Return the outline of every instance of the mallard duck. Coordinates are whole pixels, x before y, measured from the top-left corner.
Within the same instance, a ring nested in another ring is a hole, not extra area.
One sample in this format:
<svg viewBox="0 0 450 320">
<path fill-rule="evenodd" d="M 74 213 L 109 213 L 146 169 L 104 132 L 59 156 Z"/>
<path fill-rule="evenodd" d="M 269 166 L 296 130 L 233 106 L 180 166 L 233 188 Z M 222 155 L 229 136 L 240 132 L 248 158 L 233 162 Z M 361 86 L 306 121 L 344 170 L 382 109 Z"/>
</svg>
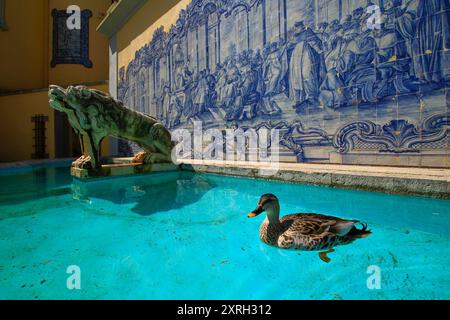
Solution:
<svg viewBox="0 0 450 320">
<path fill-rule="evenodd" d="M 313 251 L 314 250 L 328 250 L 319 253 L 320 258 L 327 263 L 331 260 L 326 255 L 333 251 L 335 246 L 348 244 L 360 238 L 364 238 L 370 235 L 371 231 L 367 230 L 367 226 L 356 220 L 348 220 L 326 215 L 310 213 L 304 213 L 292 214 L 279 218 L 280 207 L 278 198 L 272 194 L 264 194 L 260 199 L 257 208 L 248 214 L 248 218 L 255 217 L 264 212 L 268 215 L 260 227 L 260 239 L 266 244 L 284 249 L 292 249 Z M 355 227 L 359 222 L 362 226 L 361 230 Z"/>
</svg>

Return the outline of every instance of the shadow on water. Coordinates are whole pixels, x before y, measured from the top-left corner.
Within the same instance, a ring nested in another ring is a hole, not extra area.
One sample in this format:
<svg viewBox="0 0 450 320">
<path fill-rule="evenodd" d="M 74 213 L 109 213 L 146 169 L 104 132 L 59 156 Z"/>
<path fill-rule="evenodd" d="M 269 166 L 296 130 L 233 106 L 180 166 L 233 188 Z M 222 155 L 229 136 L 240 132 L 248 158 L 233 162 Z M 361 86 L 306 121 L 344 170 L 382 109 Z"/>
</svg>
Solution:
<svg viewBox="0 0 450 320">
<path fill-rule="evenodd" d="M 72 178 L 70 175 L 70 169 L 67 167 L 52 167 L 48 168 L 40 168 L 25 172 L 6 174 L 0 175 L 0 205 L 9 205 L 20 204 L 28 201 L 37 200 L 49 197 L 53 197 L 70 194 L 71 190 L 70 186 L 72 182 Z"/>
<path fill-rule="evenodd" d="M 134 177 L 122 178 L 90 182 L 73 181 L 73 192 L 74 198 L 83 201 L 91 200 L 93 198 L 106 200 L 118 205 L 125 204 L 136 203 L 130 210 L 135 213 L 144 216 L 181 208 L 196 202 L 206 193 L 216 187 L 216 184 L 210 181 L 205 177 L 199 176 L 189 172 L 173 172 L 169 173 L 153 174 Z"/>
</svg>

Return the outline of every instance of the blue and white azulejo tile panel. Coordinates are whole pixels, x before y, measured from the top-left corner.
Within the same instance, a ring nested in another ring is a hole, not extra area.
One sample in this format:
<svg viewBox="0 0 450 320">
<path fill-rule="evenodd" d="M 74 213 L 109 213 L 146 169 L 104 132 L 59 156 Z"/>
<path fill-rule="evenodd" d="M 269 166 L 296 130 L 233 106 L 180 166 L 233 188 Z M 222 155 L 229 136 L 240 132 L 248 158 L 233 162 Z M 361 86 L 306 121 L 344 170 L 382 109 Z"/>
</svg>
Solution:
<svg viewBox="0 0 450 320">
<path fill-rule="evenodd" d="M 180 13 L 177 22 L 168 30 L 158 29 L 146 45 L 136 52 L 134 60 L 119 72 L 118 97 L 129 107 L 156 117 L 171 129 L 192 127 L 192 121 L 203 121 L 203 128 L 281 128 L 281 145 L 300 162 L 413 165 L 449 167 L 449 141 L 450 115 L 449 111 L 450 67 L 450 2 L 445 0 L 194 0 Z M 122 153 L 135 152 L 136 146 L 122 145 Z"/>
</svg>

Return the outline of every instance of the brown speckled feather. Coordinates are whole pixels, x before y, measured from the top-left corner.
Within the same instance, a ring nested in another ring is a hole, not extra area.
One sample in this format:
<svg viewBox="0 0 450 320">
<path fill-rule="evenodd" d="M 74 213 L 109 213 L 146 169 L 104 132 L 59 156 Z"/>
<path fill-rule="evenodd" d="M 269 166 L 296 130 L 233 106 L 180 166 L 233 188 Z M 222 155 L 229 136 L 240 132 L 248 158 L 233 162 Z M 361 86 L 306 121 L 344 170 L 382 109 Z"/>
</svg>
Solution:
<svg viewBox="0 0 450 320">
<path fill-rule="evenodd" d="M 267 218 L 260 227 L 260 239 L 267 244 L 287 249 L 310 250 L 325 250 L 340 245 L 348 244 L 354 241 L 355 237 L 346 235 L 341 237 L 338 233 L 339 227 L 344 226 L 352 228 L 354 223 L 359 222 L 355 220 L 347 220 L 325 215 L 309 213 L 295 214 L 287 215 L 280 219 L 280 224 L 269 223 Z"/>
</svg>

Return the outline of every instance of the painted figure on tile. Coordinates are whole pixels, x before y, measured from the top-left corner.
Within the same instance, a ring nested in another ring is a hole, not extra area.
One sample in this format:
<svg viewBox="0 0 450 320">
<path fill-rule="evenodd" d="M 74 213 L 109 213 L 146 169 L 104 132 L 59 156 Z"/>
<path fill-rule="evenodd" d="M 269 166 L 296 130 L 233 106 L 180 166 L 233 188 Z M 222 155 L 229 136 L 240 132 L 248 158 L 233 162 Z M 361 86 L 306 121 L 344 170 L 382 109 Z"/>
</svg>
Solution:
<svg viewBox="0 0 450 320">
<path fill-rule="evenodd" d="M 162 84 L 162 94 L 160 99 L 160 103 L 161 107 L 158 114 L 158 118 L 162 120 L 165 125 L 167 125 L 169 120 L 169 116 L 171 101 L 171 95 L 169 86 L 163 81 Z"/>
<path fill-rule="evenodd" d="M 264 59 L 261 53 L 261 50 L 258 48 L 255 52 L 254 56 L 252 59 L 252 63 L 254 68 L 257 72 L 258 76 L 258 80 L 257 91 L 261 93 L 261 95 L 264 95 L 265 91 L 264 76 Z M 286 58 L 287 60 L 287 55 Z"/>
<path fill-rule="evenodd" d="M 205 77 L 207 85 L 207 91 L 206 108 L 208 109 L 217 108 L 217 94 L 216 90 L 217 82 L 215 74 L 211 74 L 209 70 L 206 70 Z"/>
<path fill-rule="evenodd" d="M 329 24 L 326 22 L 322 22 L 318 24 L 317 31 L 317 35 L 322 43 L 323 49 L 326 52 L 330 50 L 329 40 L 331 35 L 328 31 Z"/>
<path fill-rule="evenodd" d="M 378 48 L 376 55 L 376 65 L 377 69 L 380 73 L 380 81 L 378 84 L 377 96 L 382 97 L 390 95 L 401 94 L 411 92 L 407 85 L 407 82 L 410 76 L 410 71 L 411 59 L 408 55 L 404 39 L 401 36 L 396 30 L 383 23 L 380 30 L 375 31 Z"/>
<path fill-rule="evenodd" d="M 175 68 L 175 73 L 174 77 L 175 79 L 174 83 L 175 87 L 174 89 L 177 90 L 181 89 L 183 86 L 183 74 L 184 58 L 181 47 L 180 45 L 176 45 L 175 48 L 174 59 L 173 57 Z"/>
<path fill-rule="evenodd" d="M 341 24 L 343 30 L 343 34 L 342 38 L 343 38 L 345 44 L 343 50 L 346 51 L 354 51 L 356 47 L 356 39 L 358 35 L 360 27 L 361 27 L 360 23 L 357 21 L 355 25 L 355 23 L 352 19 L 352 15 L 348 15 Z"/>
<path fill-rule="evenodd" d="M 192 113 L 193 116 L 199 115 L 203 113 L 206 109 L 207 104 L 208 86 L 206 75 L 206 72 L 207 71 L 203 70 L 197 75 L 195 81 L 194 79 L 195 87 L 193 94 L 193 97 L 194 109 Z"/>
<path fill-rule="evenodd" d="M 410 6 L 416 0 L 409 0 L 405 2 L 401 0 L 389 0 L 386 4 L 383 14 L 384 22 L 386 28 L 393 30 L 397 33 L 398 41 L 402 41 L 405 42 L 406 52 L 409 58 L 414 57 L 414 44 L 416 32 L 416 15 L 414 11 L 410 10 Z M 411 60 L 407 62 L 410 66 L 410 76 L 415 77 L 414 65 Z"/>
<path fill-rule="evenodd" d="M 367 26 L 363 24 L 361 32 L 357 34 L 352 41 L 352 45 L 347 47 L 340 59 L 336 69 L 337 73 L 344 83 L 347 90 L 350 90 L 353 98 L 351 100 L 352 103 L 376 102 L 377 100 L 375 89 L 375 85 L 377 80 L 377 74 L 374 65 L 375 56 L 377 45 L 375 40 Z"/>
<path fill-rule="evenodd" d="M 180 125 L 183 112 L 183 105 L 179 97 L 175 95 L 173 95 L 171 100 L 169 112 L 169 123 L 168 128 L 173 128 L 179 125 Z"/>
<path fill-rule="evenodd" d="M 322 45 L 320 40 L 310 28 L 305 27 L 304 22 L 296 22 L 290 42 L 293 47 L 293 51 L 290 60 L 290 96 L 295 102 L 295 108 L 299 109 L 307 103 L 317 100 L 319 93 L 319 88 L 325 73 L 325 66 L 321 55 L 322 49 Z"/>
<path fill-rule="evenodd" d="M 275 42 L 270 46 L 270 50 L 264 62 L 264 74 L 263 74 L 265 86 L 265 96 L 272 96 L 281 93 L 283 89 L 283 84 L 282 82 L 285 77 L 288 70 L 287 49 L 285 45 L 280 46 Z"/>
<path fill-rule="evenodd" d="M 419 0 L 417 11 L 418 66 L 417 76 L 420 80 L 429 82 L 438 83 L 445 79 L 450 80 L 450 67 L 448 64 L 450 52 L 450 2 L 446 0 Z M 447 59 L 447 65 L 443 62 Z"/>
<path fill-rule="evenodd" d="M 174 82 L 175 86 L 174 90 L 179 90 L 183 88 L 183 68 L 184 70 L 183 64 L 179 63 L 181 64 L 177 64 L 175 68 L 175 80 Z"/>
<path fill-rule="evenodd" d="M 240 58 L 240 69 L 241 77 L 239 83 L 238 82 L 239 94 L 241 101 L 237 104 L 245 105 L 255 103 L 259 100 L 260 94 L 257 90 L 258 86 L 258 72 L 255 67 L 252 63 L 251 58 L 251 53 L 247 51 L 242 54 Z"/>
<path fill-rule="evenodd" d="M 350 27 L 351 28 L 356 31 L 359 32 L 361 28 L 365 23 L 364 24 L 365 11 L 362 7 L 358 7 L 352 11 L 352 13 Z"/>
<path fill-rule="evenodd" d="M 344 30 L 342 26 L 338 20 L 334 20 L 330 25 L 328 30 L 330 34 L 329 40 L 329 46 L 328 44 L 329 49 L 325 55 L 325 59 L 326 69 L 329 71 L 333 69 L 337 68 L 339 60 L 342 56 L 346 43 L 344 39 Z"/>
<path fill-rule="evenodd" d="M 238 87 L 238 83 L 241 77 L 241 75 L 237 67 L 237 64 L 235 58 L 228 59 L 226 75 L 226 84 L 224 90 L 224 108 L 227 113 L 226 118 L 228 120 L 234 119 L 234 114 L 237 108 Z"/>
<path fill-rule="evenodd" d="M 193 88 L 193 76 L 191 71 L 190 71 L 188 66 L 184 66 L 184 67 L 181 79 L 181 87 L 184 94 L 184 103 L 183 114 L 188 118 L 192 112 L 193 106 L 192 92 Z"/>
<path fill-rule="evenodd" d="M 219 62 L 216 67 L 216 93 L 217 97 L 216 102 L 218 108 L 223 107 L 225 103 L 225 88 L 227 81 L 227 75 L 225 67 L 221 64 Z"/>
</svg>

